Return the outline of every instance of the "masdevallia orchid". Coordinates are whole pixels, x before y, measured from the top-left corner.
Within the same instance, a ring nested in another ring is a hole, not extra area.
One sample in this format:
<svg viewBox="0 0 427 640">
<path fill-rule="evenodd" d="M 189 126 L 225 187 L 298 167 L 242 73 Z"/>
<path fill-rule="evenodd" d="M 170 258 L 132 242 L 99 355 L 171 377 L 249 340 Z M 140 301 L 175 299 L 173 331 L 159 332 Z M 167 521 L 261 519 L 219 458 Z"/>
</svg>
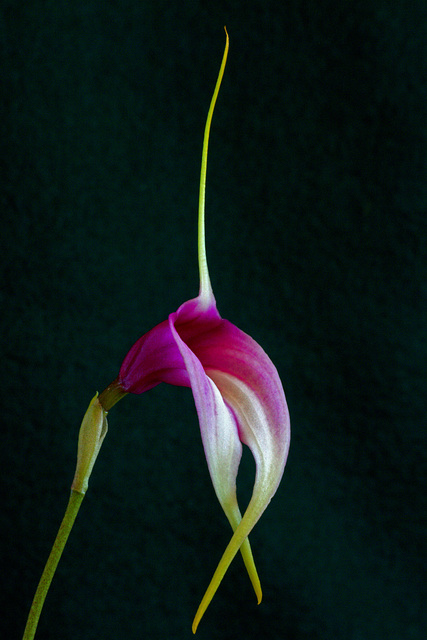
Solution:
<svg viewBox="0 0 427 640">
<path fill-rule="evenodd" d="M 72 501 L 80 501 L 86 491 L 90 474 L 107 430 L 106 412 L 127 393 L 141 394 L 162 382 L 192 388 L 207 464 L 216 494 L 233 530 L 232 535 L 198 609 L 192 627 L 194 632 L 235 555 L 240 551 L 258 600 L 263 597 L 250 546 L 248 536 L 275 494 L 283 474 L 290 442 L 290 421 L 283 388 L 275 367 L 263 349 L 248 335 L 219 315 L 212 290 L 207 265 L 205 243 L 205 192 L 208 144 L 212 116 L 226 64 L 229 42 L 226 31 L 226 44 L 222 62 L 207 118 L 203 144 L 199 200 L 198 239 L 198 255 L 200 279 L 199 295 L 181 305 L 178 310 L 139 339 L 132 347 L 122 363 L 118 377 L 100 395 L 93 398 L 85 415 L 80 432 L 77 467 L 72 487 Z M 242 452 L 242 443 L 247 445 L 254 456 L 256 467 L 255 481 L 252 496 L 242 517 L 236 494 L 236 479 Z M 33 637 L 29 634 L 23 638 L 27 640 Z"/>
<path fill-rule="evenodd" d="M 200 289 L 197 297 L 182 304 L 179 309 L 137 341 L 124 359 L 116 385 L 121 391 L 139 394 L 162 382 L 191 387 L 197 411 L 204 448 L 210 474 L 216 494 L 234 532 L 197 612 L 193 625 L 194 631 L 234 556 L 240 549 L 257 597 L 260 603 L 262 594 L 248 539 L 248 535 L 275 493 L 283 473 L 288 451 L 290 436 L 290 422 L 283 388 L 276 369 L 262 348 L 248 335 L 219 315 L 209 278 L 205 246 L 205 192 L 208 142 L 212 116 L 224 70 L 228 51 L 228 34 L 226 48 L 207 119 L 203 145 L 199 203 L 198 254 L 200 277 Z M 236 477 L 242 453 L 242 442 L 250 448 L 256 463 L 256 476 L 252 497 L 242 519 L 236 497 Z"/>
</svg>

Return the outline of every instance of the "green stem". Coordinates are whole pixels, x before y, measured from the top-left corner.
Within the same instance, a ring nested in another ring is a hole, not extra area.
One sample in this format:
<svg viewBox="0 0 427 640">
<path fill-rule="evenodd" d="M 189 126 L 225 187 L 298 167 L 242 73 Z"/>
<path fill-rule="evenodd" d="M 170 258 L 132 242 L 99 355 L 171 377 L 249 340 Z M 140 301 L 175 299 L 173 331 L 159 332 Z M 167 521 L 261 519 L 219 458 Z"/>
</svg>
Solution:
<svg viewBox="0 0 427 640">
<path fill-rule="evenodd" d="M 45 599 L 66 543 L 85 494 L 72 490 L 65 514 L 61 524 L 50 554 L 46 564 L 34 597 L 23 636 L 23 640 L 33 640 L 36 632 L 38 623 Z"/>
<path fill-rule="evenodd" d="M 123 389 L 117 377 L 99 396 L 99 401 L 104 410 L 108 412 L 113 406 L 127 394 Z"/>
</svg>

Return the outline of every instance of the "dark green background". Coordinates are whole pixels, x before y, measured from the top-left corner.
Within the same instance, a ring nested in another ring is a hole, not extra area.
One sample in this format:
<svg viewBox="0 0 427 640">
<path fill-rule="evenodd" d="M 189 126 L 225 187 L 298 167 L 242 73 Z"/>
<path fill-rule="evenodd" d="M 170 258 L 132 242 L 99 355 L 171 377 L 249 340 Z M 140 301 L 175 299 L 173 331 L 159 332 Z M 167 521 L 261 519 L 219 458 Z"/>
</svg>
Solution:
<svg viewBox="0 0 427 640">
<path fill-rule="evenodd" d="M 419 640 L 426 631 L 426 277 L 427 203 L 426 158 L 427 7 L 425 1 L 199 1 L 3 0 L 0 4 L 1 84 L 1 381 L 1 638 L 20 638 L 32 596 L 64 510 L 74 470 L 78 427 L 91 397 L 114 378 L 131 343 L 198 291 L 196 228 L 199 169 L 204 122 L 223 51 L 225 23 L 230 35 L 230 56 L 212 130 L 207 193 L 207 243 L 212 282 L 221 313 L 259 341 L 277 365 L 286 390 L 293 426 L 291 452 L 281 488 L 251 537 L 264 592 L 264 601 L 258 608 L 240 559 L 235 560 L 198 631 L 199 640 Z M 90 488 L 55 579 L 40 622 L 38 639 L 190 639 L 192 617 L 231 533 L 208 478 L 191 391 L 162 385 L 143 396 L 126 399 L 110 413 L 110 430 L 91 479 Z M 254 467 L 247 455 L 241 474 L 242 501 L 250 494 Z"/>
</svg>

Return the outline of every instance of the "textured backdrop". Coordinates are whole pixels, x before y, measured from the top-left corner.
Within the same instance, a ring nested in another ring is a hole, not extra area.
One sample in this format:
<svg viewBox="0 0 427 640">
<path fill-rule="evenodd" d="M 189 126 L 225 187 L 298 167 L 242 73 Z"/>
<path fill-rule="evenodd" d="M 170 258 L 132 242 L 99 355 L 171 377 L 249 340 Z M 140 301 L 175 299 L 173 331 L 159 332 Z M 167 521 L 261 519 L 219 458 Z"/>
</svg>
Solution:
<svg viewBox="0 0 427 640">
<path fill-rule="evenodd" d="M 0 5 L 1 82 L 0 155 L 1 415 L 0 456 L 2 507 L 0 511 L 2 592 L 0 636 L 10 640 L 21 636 L 31 600 L 64 510 L 74 470 L 78 427 L 90 399 L 116 376 L 122 359 L 133 341 L 198 291 L 196 236 L 198 185 L 203 126 L 224 47 L 224 23 L 230 33 L 230 55 L 212 129 L 207 188 L 207 242 L 211 277 L 220 312 L 261 343 L 280 370 L 290 408 L 294 436 L 282 486 L 251 537 L 265 597 L 258 608 L 239 557 L 233 564 L 197 632 L 200 640 L 420 640 L 426 636 L 426 534 L 427 190 L 426 153 L 427 11 L 425 1 L 260 1 L 1 0 Z M 231 533 L 210 484 L 190 390 L 161 386 L 140 397 L 127 398 L 110 412 L 110 426 L 84 502 L 42 613 L 39 640 L 190 639 L 192 617 Z M 250 494 L 254 466 L 247 455 L 239 484 L 243 500 Z"/>
</svg>

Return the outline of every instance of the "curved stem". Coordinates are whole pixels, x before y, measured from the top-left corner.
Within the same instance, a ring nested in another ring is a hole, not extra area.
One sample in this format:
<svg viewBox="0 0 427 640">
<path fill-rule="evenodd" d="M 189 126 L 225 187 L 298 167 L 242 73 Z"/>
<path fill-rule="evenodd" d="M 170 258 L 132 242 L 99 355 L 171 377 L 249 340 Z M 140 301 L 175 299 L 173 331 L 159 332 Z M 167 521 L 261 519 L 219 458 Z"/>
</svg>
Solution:
<svg viewBox="0 0 427 640">
<path fill-rule="evenodd" d="M 100 395 L 96 394 L 91 401 L 83 419 L 79 434 L 77 464 L 70 497 L 67 508 L 35 594 L 24 633 L 23 640 L 33 640 L 45 599 L 66 543 L 88 486 L 88 481 L 103 441 L 107 431 L 107 411 L 126 395 L 117 378 Z"/>
<path fill-rule="evenodd" d="M 50 554 L 46 564 L 38 586 L 32 603 L 24 633 L 23 640 L 33 640 L 37 629 L 38 623 L 45 599 L 69 535 L 85 494 L 72 490 L 65 514 L 61 524 Z"/>
<path fill-rule="evenodd" d="M 216 84 L 208 113 L 205 129 L 203 143 L 200 181 L 199 200 L 198 229 L 198 255 L 200 278 L 200 288 L 199 297 L 207 307 L 213 298 L 213 294 L 209 277 L 206 254 L 205 237 L 205 197 L 206 183 L 207 161 L 209 137 L 213 113 L 223 76 L 229 48 L 229 40 L 227 32 L 225 28 L 226 38 L 226 43 L 222 61 Z"/>
</svg>

